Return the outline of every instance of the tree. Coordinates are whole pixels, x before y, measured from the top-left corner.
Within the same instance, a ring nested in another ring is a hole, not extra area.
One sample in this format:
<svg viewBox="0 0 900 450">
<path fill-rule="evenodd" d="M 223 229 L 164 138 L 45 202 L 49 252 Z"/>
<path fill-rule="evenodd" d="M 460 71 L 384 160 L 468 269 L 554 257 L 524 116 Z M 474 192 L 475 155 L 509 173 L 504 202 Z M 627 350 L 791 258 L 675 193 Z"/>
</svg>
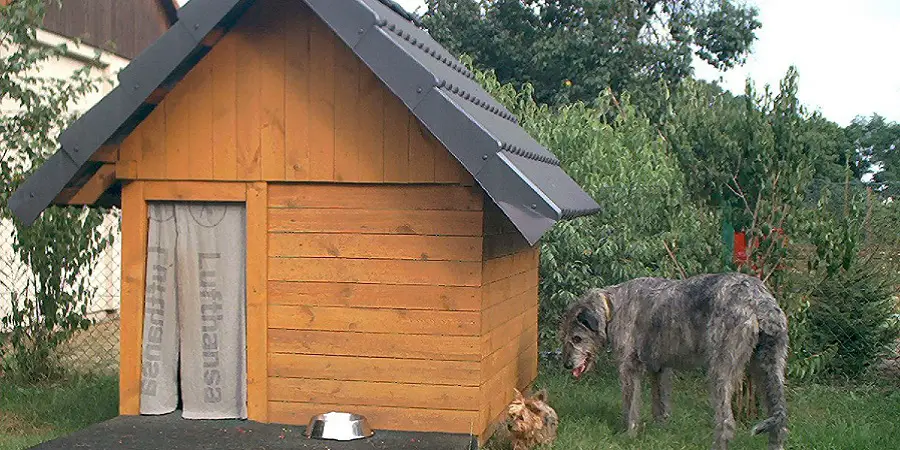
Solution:
<svg viewBox="0 0 900 450">
<path fill-rule="evenodd" d="M 10 285 L 12 310 L 1 322 L 10 332 L 11 352 L 5 355 L 0 354 L 0 371 L 31 381 L 59 374 L 58 366 L 54 364 L 54 349 L 76 330 L 90 325 L 85 316 L 87 304 L 91 296 L 88 279 L 97 258 L 111 239 L 98 233 L 98 228 L 103 219 L 103 210 L 51 207 L 31 227 L 25 227 L 17 220 L 13 220 L 16 227 L 14 249 L 30 270 L 25 290 Z M 41 69 L 43 64 L 66 54 L 65 45 L 47 47 L 36 40 L 36 31 L 44 16 L 46 3 L 41 0 L 17 0 L 0 8 L 0 102 L 13 111 L 0 117 L 0 182 L 5 188 L 0 195 L 0 215 L 7 220 L 13 219 L 7 207 L 10 194 L 23 182 L 27 175 L 56 149 L 58 133 L 75 118 L 68 107 L 86 94 L 96 91 L 100 80 L 92 75 L 89 64 L 64 78 L 47 76 Z M 0 342 L 0 351 L 8 351 L 7 346 Z M 7 283 L 6 276 L 0 282 Z"/>
<path fill-rule="evenodd" d="M 609 86 L 618 94 L 626 91 L 639 95 L 660 79 L 675 84 L 690 75 L 693 54 L 722 70 L 743 63 L 760 25 L 755 8 L 739 4 L 734 0 L 427 0 L 428 8 L 422 21 L 436 39 L 453 52 L 471 56 L 477 65 L 494 69 L 500 82 L 518 85 L 529 83 L 533 86 L 536 99 L 540 103 L 561 104 L 577 101 L 591 102 Z"/>
<path fill-rule="evenodd" d="M 846 129 L 846 132 L 854 151 L 858 154 L 859 163 L 855 175 L 860 178 L 866 173 L 873 172 L 873 182 L 880 183 L 897 182 L 900 178 L 900 125 L 896 122 L 889 122 L 882 116 L 875 114 L 870 117 L 856 117 Z"/>
</svg>

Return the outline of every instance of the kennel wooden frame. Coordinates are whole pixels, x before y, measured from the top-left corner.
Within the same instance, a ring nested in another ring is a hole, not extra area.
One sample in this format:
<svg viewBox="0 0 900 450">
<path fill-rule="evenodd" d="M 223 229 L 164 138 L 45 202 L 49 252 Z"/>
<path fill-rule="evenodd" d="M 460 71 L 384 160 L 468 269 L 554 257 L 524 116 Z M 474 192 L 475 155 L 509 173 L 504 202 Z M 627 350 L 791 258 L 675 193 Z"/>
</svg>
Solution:
<svg viewBox="0 0 900 450">
<path fill-rule="evenodd" d="M 490 436 L 515 388 L 525 388 L 537 375 L 538 240 L 555 222 L 598 212 L 597 204 L 561 170 L 557 159 L 520 129 L 515 118 L 477 85 L 472 75 L 416 25 L 415 19 L 386 0 L 193 0 L 179 11 L 179 22 L 121 73 L 119 86 L 61 135 L 61 149 L 14 193 L 9 205 L 20 219 L 30 224 L 48 204 L 122 206 L 122 259 L 120 363 L 120 414 L 139 414 L 148 217 L 148 201 L 225 201 L 246 203 L 248 415 L 254 421 L 300 424 L 326 409 L 348 409 L 365 414 L 374 428 L 471 434 L 481 441 Z"/>
</svg>

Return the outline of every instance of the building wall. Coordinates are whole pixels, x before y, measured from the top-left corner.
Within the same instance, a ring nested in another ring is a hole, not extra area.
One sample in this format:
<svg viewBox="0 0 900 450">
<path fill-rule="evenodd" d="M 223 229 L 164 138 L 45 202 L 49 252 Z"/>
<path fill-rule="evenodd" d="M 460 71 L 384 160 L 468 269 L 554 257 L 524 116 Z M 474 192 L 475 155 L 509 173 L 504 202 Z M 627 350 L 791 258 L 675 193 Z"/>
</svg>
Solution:
<svg viewBox="0 0 900 450">
<path fill-rule="evenodd" d="M 84 43 L 129 59 L 136 57 L 142 50 L 151 44 L 168 29 L 169 19 L 163 6 L 164 1 L 156 0 L 134 0 L 124 1 L 102 0 L 66 0 L 60 5 L 55 2 L 47 2 L 47 8 L 43 24 L 43 28 L 59 35 L 82 39 Z"/>
<path fill-rule="evenodd" d="M 484 242 L 482 269 L 481 380 L 480 414 L 482 438 L 488 437 L 505 412 L 507 404 L 513 399 L 513 388 L 524 389 L 530 385 L 537 375 L 538 363 L 538 314 L 539 252 L 537 247 L 531 247 L 503 214 L 496 205 L 488 201 L 485 205 L 483 228 Z"/>
<path fill-rule="evenodd" d="M 311 415 L 333 409 L 354 411 L 366 415 L 373 427 L 466 433 L 477 428 L 480 369 L 482 253 L 482 198 L 477 189 L 463 186 L 351 185 L 271 184 L 269 188 L 268 249 L 268 420 L 292 424 L 306 424 Z"/>
<path fill-rule="evenodd" d="M 122 143 L 120 160 L 136 161 L 138 179 L 384 182 L 472 182 L 468 174 L 373 73 L 302 2 L 275 0 L 255 3 L 199 64 L 172 90 L 141 125 Z"/>
</svg>

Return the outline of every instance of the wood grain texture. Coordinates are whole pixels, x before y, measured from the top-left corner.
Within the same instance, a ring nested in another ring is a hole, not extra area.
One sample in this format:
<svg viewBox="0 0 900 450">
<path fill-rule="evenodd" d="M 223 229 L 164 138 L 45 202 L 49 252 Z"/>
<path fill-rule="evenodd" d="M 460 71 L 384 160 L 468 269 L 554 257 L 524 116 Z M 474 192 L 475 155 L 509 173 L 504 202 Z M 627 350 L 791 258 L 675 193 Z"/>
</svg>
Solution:
<svg viewBox="0 0 900 450">
<path fill-rule="evenodd" d="M 330 29 L 319 19 L 309 20 L 309 43 L 310 47 L 309 62 L 309 75 L 311 82 L 309 89 L 310 98 L 309 133 L 309 167 L 308 176 L 309 180 L 329 181 L 334 179 L 335 149 L 335 57 L 334 53 L 336 37 Z"/>
<path fill-rule="evenodd" d="M 261 30 L 258 34 L 258 41 L 255 46 L 259 53 L 260 67 L 259 87 L 260 91 L 260 118 L 261 174 L 263 180 L 281 180 L 285 178 L 286 168 L 285 129 L 285 112 L 286 90 L 285 80 L 286 66 L 286 41 L 289 25 L 284 16 L 288 9 L 288 3 L 297 3 L 290 0 L 268 0 L 260 18 Z"/>
<path fill-rule="evenodd" d="M 384 171 L 383 178 L 385 182 L 408 182 L 410 178 L 409 163 L 409 115 L 409 111 L 399 98 L 389 93 L 385 93 L 383 110 L 384 116 Z"/>
<path fill-rule="evenodd" d="M 137 152 L 157 155 L 138 165 L 136 178 L 154 180 L 331 181 L 350 183 L 415 183 L 474 186 L 474 180 L 424 126 L 331 29 L 303 3 L 286 0 L 269 0 L 252 4 L 236 23 L 165 97 L 159 97 L 157 111 L 133 132 Z M 128 159 L 141 162 L 141 158 L 131 155 Z"/>
<path fill-rule="evenodd" d="M 428 361 L 404 359 L 332 356 L 276 353 L 270 353 L 268 367 L 270 377 L 287 378 L 303 378 L 354 381 L 389 382 L 432 385 L 479 386 L 480 363 L 469 361 Z"/>
<path fill-rule="evenodd" d="M 185 180 L 190 178 L 190 167 L 189 163 L 191 123 L 190 99 L 188 95 L 193 84 L 193 77 L 188 77 L 181 83 L 177 84 L 167 96 L 164 102 L 158 106 L 164 108 L 166 119 L 165 145 L 166 149 L 166 179 L 179 180 Z M 149 129 L 144 132 L 151 132 Z"/>
<path fill-rule="evenodd" d="M 82 186 L 74 196 L 65 203 L 73 205 L 90 205 L 96 202 L 110 186 L 116 182 L 116 168 L 115 164 L 103 164 L 84 186 Z"/>
<path fill-rule="evenodd" d="M 360 332 L 326 331 L 275 329 L 269 329 L 268 334 L 269 351 L 275 353 L 295 353 L 315 355 L 372 357 L 406 359 L 414 359 L 448 361 L 481 361 L 480 337 L 473 336 L 381 334 L 376 335 Z"/>
<path fill-rule="evenodd" d="M 383 407 L 401 407 L 450 410 L 466 410 L 473 411 L 477 409 L 479 392 L 478 387 L 452 386 L 444 385 L 440 386 L 430 385 L 361 381 L 345 381 L 314 379 L 282 378 L 271 378 L 269 382 L 272 401 L 300 402 L 305 403 L 331 403 Z"/>
<path fill-rule="evenodd" d="M 149 201 L 207 201 L 230 202 L 244 202 L 246 198 L 246 184 L 242 182 L 189 181 L 147 181 L 144 185 L 144 198 Z"/>
<path fill-rule="evenodd" d="M 318 258 L 269 258 L 269 279 L 284 281 L 310 281 L 429 285 L 452 286 L 479 286 L 481 282 L 480 266 L 476 263 L 451 261 L 425 261 Z"/>
<path fill-rule="evenodd" d="M 237 23 L 230 33 L 238 36 L 236 43 L 236 52 L 240 60 L 236 67 L 236 92 L 235 96 L 237 116 L 236 142 L 237 146 L 237 179 L 248 180 L 261 180 L 261 135 L 262 123 L 260 78 L 262 74 L 261 63 L 261 54 L 263 50 L 257 46 L 266 26 L 260 19 L 266 6 L 264 2 L 254 2 Z"/>
<path fill-rule="evenodd" d="M 416 334 L 470 336 L 478 336 L 480 329 L 480 313 L 464 311 L 442 311 L 387 309 L 375 309 L 344 307 L 321 307 L 278 305 L 269 305 L 267 309 L 269 327 L 279 329 L 316 330 L 323 331 L 341 331 L 371 333 L 373 339 L 377 339 L 377 333 L 404 334 Z"/>
<path fill-rule="evenodd" d="M 212 59 L 204 58 L 191 70 L 190 92 L 187 96 L 190 114 L 188 124 L 190 128 L 189 135 L 189 149 L 188 160 L 190 169 L 188 178 L 198 180 L 208 180 L 213 179 L 214 164 L 213 153 L 213 108 Z"/>
<path fill-rule="evenodd" d="M 165 179 L 167 166 L 167 140 L 166 113 L 164 107 L 156 107 L 140 125 L 141 131 L 140 135 L 141 151 L 139 170 L 140 177 L 144 179 Z"/>
<path fill-rule="evenodd" d="M 345 51 L 343 42 L 335 38 L 334 43 L 335 47 L 334 54 L 335 65 L 334 82 L 334 181 L 359 181 L 360 170 L 359 165 L 361 148 L 360 143 L 368 137 L 362 135 L 359 126 L 363 119 L 359 105 L 359 88 L 360 74 L 356 56 L 351 52 Z"/>
<path fill-rule="evenodd" d="M 357 143 L 359 156 L 356 179 L 363 182 L 380 182 L 384 180 L 385 155 L 384 128 L 385 130 L 383 102 L 385 94 L 390 95 L 388 90 L 371 70 L 359 59 L 355 58 L 358 65 L 359 83 L 358 115 L 359 119 L 358 132 L 359 138 Z"/>
<path fill-rule="evenodd" d="M 299 425 L 306 425 L 310 417 L 315 414 L 336 409 L 350 409 L 365 416 L 371 427 L 375 429 L 434 432 L 443 432 L 467 434 L 471 431 L 477 418 L 477 413 L 473 411 L 441 410 L 412 408 L 378 407 L 374 406 L 279 402 L 274 401 L 269 403 L 270 420 L 279 423 Z"/>
<path fill-rule="evenodd" d="M 246 319 L 247 341 L 247 402 L 249 419 L 263 422 L 267 421 L 267 403 L 269 399 L 268 386 L 267 354 L 268 350 L 268 332 L 267 267 L 265 262 L 267 250 L 267 228 L 266 223 L 267 193 L 266 182 L 248 183 L 246 189 L 247 240 L 246 255 L 247 259 L 246 274 L 247 315 Z"/>
<path fill-rule="evenodd" d="M 302 2 L 288 2 L 284 14 L 288 17 L 296 17 L 294 25 L 287 27 L 286 39 L 289 43 L 285 49 L 285 180 L 304 180 L 309 178 L 310 169 L 309 164 L 310 114 L 315 112 L 310 111 L 310 87 L 311 81 L 310 42 L 309 29 L 313 19 L 310 12 Z"/>
<path fill-rule="evenodd" d="M 376 235 L 334 234 L 310 233 L 271 233 L 269 237 L 269 254 L 274 257 L 314 257 L 329 258 L 390 259 L 433 261 L 469 261 L 476 262 L 481 260 L 481 239 L 477 237 L 453 236 Z"/>
<path fill-rule="evenodd" d="M 326 184 L 304 185 L 275 183 L 270 186 L 270 208 L 324 208 L 347 209 L 388 210 L 440 210 L 481 211 L 483 201 L 481 192 L 475 189 L 457 186 L 413 185 L 390 185 Z"/>
<path fill-rule="evenodd" d="M 122 236 L 121 292 L 120 297 L 120 359 L 119 392 L 119 410 L 121 415 L 136 415 L 140 414 L 142 335 L 142 325 L 146 272 L 146 256 L 148 217 L 147 206 L 143 194 L 143 182 L 137 181 L 126 184 L 123 188 L 122 195 L 123 212 L 121 229 Z"/>
<path fill-rule="evenodd" d="M 237 180 L 237 105 L 236 101 L 237 81 L 237 42 L 240 36 L 236 34 L 226 34 L 216 46 L 206 57 L 211 60 L 213 68 L 212 78 L 213 128 L 212 144 L 213 150 L 213 178 L 217 180 Z"/>
<path fill-rule="evenodd" d="M 435 149 L 432 142 L 429 138 L 430 134 L 418 120 L 413 116 L 409 116 L 409 181 L 414 182 L 422 182 L 426 183 L 435 181 Z"/>
<path fill-rule="evenodd" d="M 339 306 L 369 308 L 418 309 L 429 310 L 479 311 L 481 303 L 479 287 L 436 286 L 430 285 L 371 284 L 353 283 L 269 281 L 268 287 L 270 304 L 317 306 Z"/>
<path fill-rule="evenodd" d="M 424 235 L 441 236 L 479 236 L 481 213 L 477 211 L 398 211 L 313 209 L 269 209 L 269 231 L 280 232 L 297 232 L 375 234 Z"/>
</svg>

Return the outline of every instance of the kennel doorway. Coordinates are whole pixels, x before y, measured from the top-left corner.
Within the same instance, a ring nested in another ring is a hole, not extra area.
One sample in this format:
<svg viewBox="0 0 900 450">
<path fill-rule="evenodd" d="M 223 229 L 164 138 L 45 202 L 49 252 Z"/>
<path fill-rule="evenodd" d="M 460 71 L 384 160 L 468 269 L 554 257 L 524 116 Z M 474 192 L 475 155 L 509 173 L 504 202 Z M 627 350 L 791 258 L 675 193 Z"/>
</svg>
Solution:
<svg viewBox="0 0 900 450">
<path fill-rule="evenodd" d="M 246 322 L 246 215 L 244 203 L 178 202 L 148 202 L 148 234 L 142 360 L 140 413 L 150 415 L 169 414 L 181 407 L 183 419 L 247 419 Z"/>
</svg>

